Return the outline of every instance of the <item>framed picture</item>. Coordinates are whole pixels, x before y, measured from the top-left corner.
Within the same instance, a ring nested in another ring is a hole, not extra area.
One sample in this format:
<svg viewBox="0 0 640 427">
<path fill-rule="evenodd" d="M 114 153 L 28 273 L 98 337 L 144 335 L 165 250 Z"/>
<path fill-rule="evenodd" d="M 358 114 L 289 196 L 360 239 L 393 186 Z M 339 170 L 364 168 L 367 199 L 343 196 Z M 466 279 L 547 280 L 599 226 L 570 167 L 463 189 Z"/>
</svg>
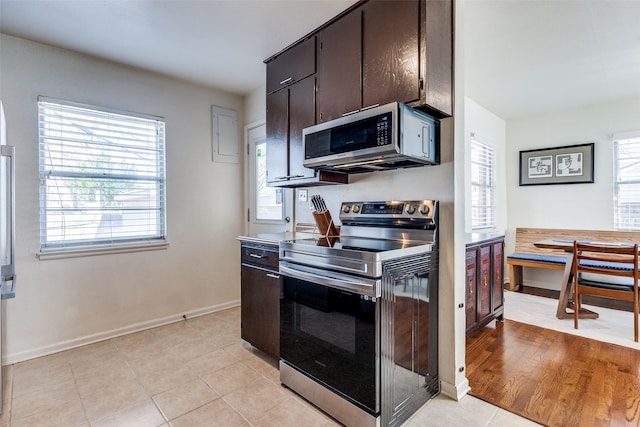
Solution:
<svg viewBox="0 0 640 427">
<path fill-rule="evenodd" d="M 588 183 L 594 183 L 594 143 L 584 144 L 532 150 L 520 151 L 520 177 L 519 186 L 532 185 L 559 184 Z"/>
</svg>

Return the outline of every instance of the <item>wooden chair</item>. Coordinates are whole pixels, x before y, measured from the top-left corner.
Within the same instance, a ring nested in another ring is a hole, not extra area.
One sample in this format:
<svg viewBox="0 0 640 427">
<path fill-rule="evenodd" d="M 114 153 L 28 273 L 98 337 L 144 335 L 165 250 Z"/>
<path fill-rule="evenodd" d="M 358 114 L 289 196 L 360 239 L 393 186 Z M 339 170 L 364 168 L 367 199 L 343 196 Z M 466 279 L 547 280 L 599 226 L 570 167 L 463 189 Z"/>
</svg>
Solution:
<svg viewBox="0 0 640 427">
<path fill-rule="evenodd" d="M 578 329 L 579 312 L 581 303 L 581 296 L 585 294 L 633 302 L 634 315 L 634 341 L 638 342 L 639 291 L 638 286 L 639 273 L 638 268 L 638 244 L 620 245 L 589 244 L 573 241 L 573 260 L 574 310 L 574 328 Z"/>
</svg>

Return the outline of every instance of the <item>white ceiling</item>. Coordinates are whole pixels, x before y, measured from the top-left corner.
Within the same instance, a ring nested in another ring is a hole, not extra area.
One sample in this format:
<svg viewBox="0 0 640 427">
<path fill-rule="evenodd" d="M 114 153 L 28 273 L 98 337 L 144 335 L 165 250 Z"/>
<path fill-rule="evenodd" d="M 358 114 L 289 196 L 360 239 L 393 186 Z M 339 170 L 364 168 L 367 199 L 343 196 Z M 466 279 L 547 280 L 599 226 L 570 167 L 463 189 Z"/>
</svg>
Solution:
<svg viewBox="0 0 640 427">
<path fill-rule="evenodd" d="M 151 70 L 244 95 L 264 84 L 265 70 L 263 60 L 300 38 L 351 5 L 354 0 L 0 0 L 0 32 Z M 462 8 L 464 19 L 460 31 L 464 36 L 464 84 L 466 95 L 507 120 L 536 112 L 562 109 L 631 97 L 640 97 L 640 0 L 465 0 Z"/>
<path fill-rule="evenodd" d="M 640 104 L 640 0 L 604 0 L 483 1 L 465 1 L 464 18 L 465 94 L 493 112 L 506 119 L 543 111 L 567 109 L 625 98 L 636 97 Z"/>
</svg>

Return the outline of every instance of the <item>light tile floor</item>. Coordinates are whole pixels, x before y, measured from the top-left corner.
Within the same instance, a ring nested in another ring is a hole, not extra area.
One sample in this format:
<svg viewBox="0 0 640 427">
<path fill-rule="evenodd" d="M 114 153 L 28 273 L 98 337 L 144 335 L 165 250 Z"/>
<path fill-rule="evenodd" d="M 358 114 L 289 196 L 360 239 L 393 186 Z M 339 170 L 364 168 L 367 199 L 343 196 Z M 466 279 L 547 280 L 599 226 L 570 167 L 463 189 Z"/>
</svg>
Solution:
<svg viewBox="0 0 640 427">
<path fill-rule="evenodd" d="M 165 426 L 183 427 L 198 426 L 312 426 L 334 426 L 339 424 L 287 389 L 280 386 L 276 363 L 239 339 L 240 309 L 236 308 L 116 338 L 106 341 L 4 367 L 4 410 L 0 420 L 0 426 L 128 427 Z M 530 426 L 536 424 L 467 395 L 459 402 L 440 396 L 425 405 L 406 423 L 406 427 L 431 426 Z"/>
</svg>

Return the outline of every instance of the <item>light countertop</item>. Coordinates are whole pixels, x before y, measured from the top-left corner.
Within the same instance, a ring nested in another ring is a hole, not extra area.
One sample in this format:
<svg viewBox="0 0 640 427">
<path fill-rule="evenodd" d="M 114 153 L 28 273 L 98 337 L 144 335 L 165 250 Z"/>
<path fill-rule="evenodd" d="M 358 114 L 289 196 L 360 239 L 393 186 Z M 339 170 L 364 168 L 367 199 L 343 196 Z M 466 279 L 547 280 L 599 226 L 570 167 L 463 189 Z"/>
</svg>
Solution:
<svg viewBox="0 0 640 427">
<path fill-rule="evenodd" d="M 466 246 L 469 246 L 478 244 L 499 238 L 503 238 L 505 237 L 504 233 L 494 232 L 490 232 L 486 233 L 467 233 L 465 236 L 465 240 Z"/>
<path fill-rule="evenodd" d="M 262 233 L 251 235 L 246 235 L 238 236 L 237 239 L 242 242 L 249 242 L 261 244 L 273 245 L 277 246 L 281 241 L 290 240 L 300 239 L 305 238 L 309 238 L 313 237 L 313 233 L 299 232 L 291 232 L 269 233 Z"/>
</svg>

